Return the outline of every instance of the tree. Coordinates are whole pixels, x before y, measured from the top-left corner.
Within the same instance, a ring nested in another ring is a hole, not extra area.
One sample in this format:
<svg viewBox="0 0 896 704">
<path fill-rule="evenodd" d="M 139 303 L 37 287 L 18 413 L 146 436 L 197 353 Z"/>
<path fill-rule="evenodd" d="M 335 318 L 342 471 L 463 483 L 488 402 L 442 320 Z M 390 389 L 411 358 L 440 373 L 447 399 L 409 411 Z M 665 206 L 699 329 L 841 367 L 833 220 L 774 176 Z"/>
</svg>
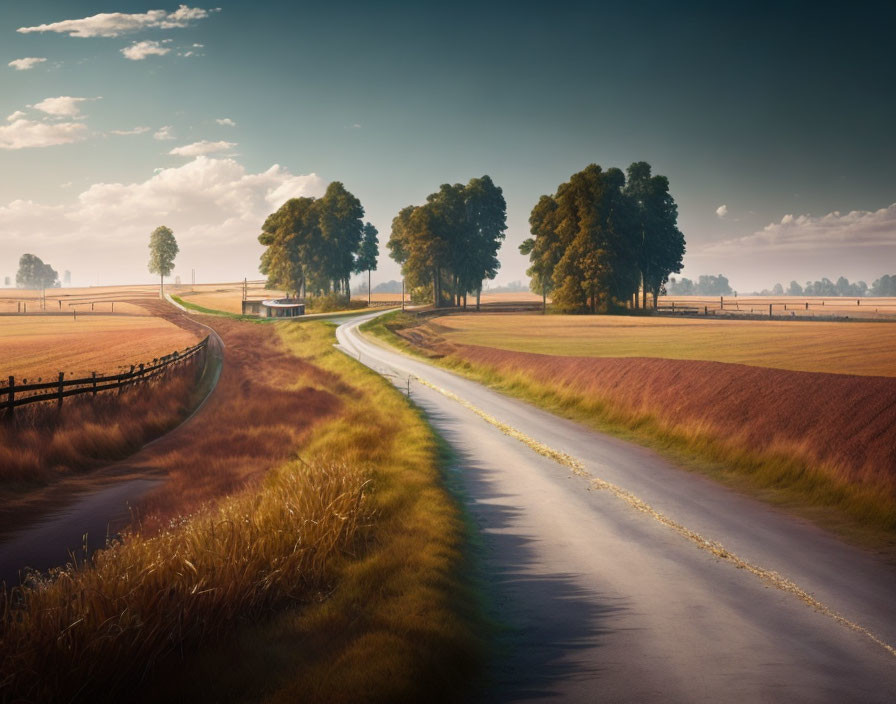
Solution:
<svg viewBox="0 0 896 704">
<path fill-rule="evenodd" d="M 443 184 L 438 191 L 429 195 L 423 205 L 406 207 L 393 219 L 391 236 L 387 245 L 394 260 L 400 264 L 410 290 L 431 290 L 434 305 L 441 306 L 448 300 L 454 305 L 466 304 L 467 294 L 472 291 L 477 292 L 477 306 L 483 280 L 494 278 L 500 265 L 497 256 L 506 228 L 506 206 L 501 189 L 486 175 L 467 184 Z"/>
<path fill-rule="evenodd" d="M 355 265 L 354 269 L 355 273 L 360 273 L 366 270 L 368 273 L 368 307 L 371 302 L 371 271 L 376 270 L 379 251 L 378 244 L 378 230 L 370 223 L 368 222 L 363 225 L 363 235 L 358 254 L 355 260 Z"/>
<path fill-rule="evenodd" d="M 870 291 L 870 296 L 881 297 L 892 297 L 896 296 L 896 275 L 884 275 L 873 282 Z"/>
<path fill-rule="evenodd" d="M 803 295 L 803 289 L 801 285 L 793 279 L 790 283 L 787 293 L 790 296 L 799 296 Z"/>
<path fill-rule="evenodd" d="M 684 235 L 677 228 L 677 206 L 669 191 L 668 178 L 659 175 L 651 176 L 651 166 L 645 162 L 635 162 L 628 167 L 628 182 L 625 189 L 626 195 L 632 199 L 635 208 L 636 228 L 635 237 L 639 244 L 637 259 L 641 278 L 642 306 L 646 308 L 648 291 L 653 295 L 654 309 L 660 291 L 668 279 L 669 274 L 681 271 L 685 249 Z"/>
<path fill-rule="evenodd" d="M 306 267 L 316 243 L 320 240 L 313 197 L 289 199 L 276 211 L 266 218 L 258 241 L 267 248 L 261 256 L 260 271 L 268 277 L 266 287 L 283 289 L 288 293 L 293 292 L 297 298 L 306 288 Z"/>
<path fill-rule="evenodd" d="M 174 261 L 179 251 L 173 232 L 167 226 L 159 226 L 152 232 L 149 243 L 150 257 L 148 268 L 151 273 L 160 274 L 160 295 L 163 294 L 163 287 L 164 277 L 170 275 L 173 268 Z"/>
<path fill-rule="evenodd" d="M 38 257 L 32 254 L 27 253 L 22 255 L 19 261 L 19 267 L 16 277 L 16 284 L 17 288 L 41 289 L 59 286 L 58 274 L 50 265 L 46 264 Z"/>
<path fill-rule="evenodd" d="M 364 210 L 359 200 L 339 182 L 331 182 L 323 197 L 318 199 L 307 197 L 290 199 L 266 219 L 258 239 L 266 248 L 261 258 L 260 271 L 268 277 L 267 287 L 311 295 L 329 295 L 350 296 L 349 280 L 361 245 L 364 229 L 363 220 Z"/>
<path fill-rule="evenodd" d="M 781 283 L 776 283 L 773 287 L 772 291 L 773 295 L 778 296 L 784 296 L 784 291 L 783 287 Z"/>
</svg>

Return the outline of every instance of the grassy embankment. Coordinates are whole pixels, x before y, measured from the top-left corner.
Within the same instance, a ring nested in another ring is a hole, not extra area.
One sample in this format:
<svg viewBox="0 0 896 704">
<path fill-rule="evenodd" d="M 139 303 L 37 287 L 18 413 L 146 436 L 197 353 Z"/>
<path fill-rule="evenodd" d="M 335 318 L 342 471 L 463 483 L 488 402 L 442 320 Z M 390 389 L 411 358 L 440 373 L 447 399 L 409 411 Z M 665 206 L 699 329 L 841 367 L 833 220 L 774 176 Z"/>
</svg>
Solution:
<svg viewBox="0 0 896 704">
<path fill-rule="evenodd" d="M 333 335 L 326 325 L 284 325 L 278 329 L 286 346 L 308 363 L 289 388 L 337 395 L 339 410 L 313 425 L 302 447 L 261 481 L 171 523 L 159 533 L 130 535 L 100 555 L 92 566 L 62 572 L 45 582 L 16 592 L 4 603 L 0 645 L 3 655 L 0 677 L 11 700 L 19 696 L 34 700 L 142 698 L 148 701 L 379 701 L 444 700 L 456 698 L 477 671 L 480 644 L 471 627 L 476 609 L 470 590 L 460 577 L 463 525 L 456 506 L 440 483 L 436 438 L 414 408 L 384 380 L 332 348 Z"/>
<path fill-rule="evenodd" d="M 646 334 L 655 344 L 647 346 L 637 341 L 644 333 L 642 321 L 616 317 L 606 325 L 618 327 L 616 339 L 596 335 L 576 341 L 590 321 L 529 318 L 511 332 L 500 316 L 479 316 L 473 328 L 458 321 L 459 315 L 423 324 L 411 316 L 394 314 L 368 321 L 362 329 L 392 345 L 558 414 L 656 449 L 677 462 L 796 512 L 868 544 L 893 547 L 896 530 L 896 470 L 892 440 L 886 431 L 888 402 L 885 390 L 868 399 L 861 391 L 892 382 L 829 374 L 802 375 L 778 369 L 760 369 L 687 360 L 687 356 L 699 348 L 705 356 L 751 355 L 754 361 L 766 355 L 774 364 L 874 374 L 888 368 L 885 357 L 894 353 L 884 340 L 871 342 L 849 324 L 850 340 L 830 339 L 830 350 L 811 345 L 812 354 L 784 334 L 810 333 L 809 323 L 798 323 L 788 331 L 775 327 L 770 333 L 782 338 L 772 346 L 753 330 L 751 343 L 730 326 L 787 324 L 735 322 L 711 329 L 711 323 L 692 329 L 688 320 L 678 331 L 651 329 Z M 687 361 L 656 359 L 586 359 L 571 356 L 586 349 L 593 354 L 677 354 Z M 483 347 L 488 344 L 539 349 L 540 355 Z M 879 405 L 880 411 L 869 412 L 866 401 Z M 873 329 L 882 334 L 896 333 L 877 325 Z M 465 335 L 452 336 L 452 331 L 462 328 Z"/>
</svg>

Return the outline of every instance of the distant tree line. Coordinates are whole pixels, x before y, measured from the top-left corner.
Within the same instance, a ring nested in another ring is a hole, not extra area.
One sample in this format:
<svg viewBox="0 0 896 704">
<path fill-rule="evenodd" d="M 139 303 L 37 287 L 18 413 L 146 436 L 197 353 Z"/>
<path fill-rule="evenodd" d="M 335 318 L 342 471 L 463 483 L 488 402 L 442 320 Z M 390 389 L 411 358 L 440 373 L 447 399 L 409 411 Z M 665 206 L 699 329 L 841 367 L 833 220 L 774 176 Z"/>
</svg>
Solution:
<svg viewBox="0 0 896 704">
<path fill-rule="evenodd" d="M 466 305 L 468 293 L 480 294 L 484 280 L 494 278 L 500 266 L 497 253 L 505 236 L 506 224 L 506 205 L 501 188 L 495 185 L 490 176 L 472 179 L 466 184 L 443 184 L 437 192 L 430 194 L 423 205 L 411 205 L 402 209 L 393 220 L 391 234 L 387 245 L 393 259 L 401 265 L 407 286 L 415 300 L 429 300 L 437 307 Z"/>
<path fill-rule="evenodd" d="M 377 231 L 373 224 L 363 222 L 364 210 L 358 198 L 345 189 L 342 183 L 334 181 L 328 187 L 323 197 L 317 199 L 310 197 L 293 198 L 287 201 L 266 219 L 258 239 L 266 248 L 261 258 L 260 271 L 268 277 L 267 287 L 283 289 L 298 296 L 321 296 L 334 295 L 346 298 L 350 297 L 349 280 L 351 274 L 375 269 L 378 254 Z"/>
<path fill-rule="evenodd" d="M 632 304 L 646 308 L 648 292 L 654 306 L 670 274 L 681 270 L 686 241 L 677 226 L 677 206 L 669 191 L 668 178 L 658 175 L 652 176 L 650 164 L 637 162 L 628 167 L 627 176 L 618 168 L 604 169 L 593 163 L 559 186 L 555 194 L 542 196 L 531 212 L 529 221 L 532 237 L 522 243 L 519 250 L 530 257 L 529 273 L 533 291 L 552 296 L 555 307 L 568 312 L 594 312 L 611 310 Z"/>
<path fill-rule="evenodd" d="M 684 277 L 680 279 L 670 278 L 666 287 L 668 295 L 683 296 L 696 295 L 713 296 L 730 295 L 734 293 L 730 286 L 728 278 L 720 274 L 716 276 L 708 275 L 700 275 L 696 282 Z"/>
<path fill-rule="evenodd" d="M 489 287 L 489 293 L 514 293 L 528 291 L 530 290 L 530 286 L 524 283 L 520 280 L 514 280 L 502 286 L 494 287 Z"/>
<path fill-rule="evenodd" d="M 807 281 L 804 286 L 792 280 L 786 289 L 778 282 L 771 290 L 765 289 L 757 294 L 764 296 L 803 296 L 826 297 L 862 297 L 866 296 L 883 297 L 891 297 L 896 296 L 896 275 L 886 275 L 874 281 L 870 287 L 865 281 L 859 281 L 852 283 L 845 277 L 839 277 L 836 282 L 826 278 L 814 281 Z"/>
</svg>

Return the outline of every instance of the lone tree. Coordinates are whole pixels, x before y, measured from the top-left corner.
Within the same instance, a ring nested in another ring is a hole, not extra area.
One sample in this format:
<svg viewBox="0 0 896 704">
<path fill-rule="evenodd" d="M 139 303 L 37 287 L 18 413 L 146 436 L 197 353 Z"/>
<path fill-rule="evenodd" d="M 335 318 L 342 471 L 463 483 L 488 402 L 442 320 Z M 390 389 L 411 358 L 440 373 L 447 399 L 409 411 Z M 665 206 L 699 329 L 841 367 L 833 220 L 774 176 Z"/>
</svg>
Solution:
<svg viewBox="0 0 896 704">
<path fill-rule="evenodd" d="M 159 226 L 152 232 L 149 245 L 150 252 L 149 271 L 160 275 L 160 295 L 163 295 L 163 287 L 164 277 L 171 274 L 175 258 L 179 251 L 173 232 L 167 226 Z"/>
<path fill-rule="evenodd" d="M 39 289 L 50 288 L 59 286 L 58 274 L 50 265 L 46 264 L 38 257 L 32 254 L 26 253 L 21 256 L 18 271 L 16 275 L 16 288 Z"/>
<path fill-rule="evenodd" d="M 355 273 L 361 273 L 366 270 L 368 274 L 368 307 L 371 303 L 371 271 L 376 270 L 379 251 L 378 246 L 378 232 L 374 225 L 368 222 L 363 225 L 363 234 L 358 254 L 355 263 L 354 269 Z"/>
</svg>

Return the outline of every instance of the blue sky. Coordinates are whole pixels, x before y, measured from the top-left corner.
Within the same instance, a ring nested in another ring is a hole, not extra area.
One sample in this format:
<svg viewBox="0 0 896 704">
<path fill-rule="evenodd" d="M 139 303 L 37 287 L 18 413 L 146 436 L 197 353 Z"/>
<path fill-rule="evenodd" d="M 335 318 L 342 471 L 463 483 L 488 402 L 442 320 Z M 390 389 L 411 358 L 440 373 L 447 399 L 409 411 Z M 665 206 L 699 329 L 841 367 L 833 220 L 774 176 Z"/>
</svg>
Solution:
<svg viewBox="0 0 896 704">
<path fill-rule="evenodd" d="M 896 15 L 893 3 L 853 3 L 819 8 L 809 3 L 642 3 L 634 10 L 621 3 L 316 3 L 228 3 L 200 5 L 31 1 L 0 5 L 0 276 L 13 274 L 20 253 L 32 250 L 81 284 L 152 280 L 145 267 L 147 234 L 158 224 L 170 224 L 182 245 L 177 272 L 204 281 L 257 277 L 257 232 L 265 215 L 290 196 L 320 193 L 329 180 L 340 180 L 359 197 L 385 243 L 394 213 L 447 183 L 488 173 L 505 190 L 509 226 L 498 282 L 522 278 L 527 264 L 515 246 L 528 235 L 527 214 L 536 200 L 590 162 L 621 167 L 642 159 L 670 178 L 688 245 L 684 274 L 725 273 L 741 291 L 822 276 L 872 279 L 896 270 L 896 62 L 892 49 Z M 377 281 L 396 278 L 399 272 L 383 250 Z"/>
</svg>

